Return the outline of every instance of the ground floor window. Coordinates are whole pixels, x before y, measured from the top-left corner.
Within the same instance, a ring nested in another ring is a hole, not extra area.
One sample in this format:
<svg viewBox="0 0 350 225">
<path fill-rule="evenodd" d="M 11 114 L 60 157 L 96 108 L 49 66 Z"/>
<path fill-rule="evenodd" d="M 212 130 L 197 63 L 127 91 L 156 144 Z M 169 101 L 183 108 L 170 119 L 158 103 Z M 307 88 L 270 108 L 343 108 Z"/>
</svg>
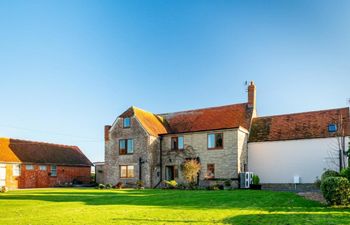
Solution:
<svg viewBox="0 0 350 225">
<path fill-rule="evenodd" d="M 212 179 L 215 178 L 215 164 L 207 164 L 207 170 L 206 177 L 204 178 L 208 179 Z"/>
<path fill-rule="evenodd" d="M 178 178 L 178 166 L 174 165 L 176 166 L 166 166 L 166 180 L 173 180 L 177 178 Z"/>
<path fill-rule="evenodd" d="M 126 165 L 121 165 L 120 168 L 120 178 L 134 178 L 134 166 Z"/>
<path fill-rule="evenodd" d="M 46 165 L 40 165 L 39 168 L 39 170 L 44 171 L 46 171 L 47 167 Z"/>
<path fill-rule="evenodd" d="M 14 164 L 13 167 L 13 176 L 20 176 L 21 174 L 21 165 L 19 164 Z"/>
<path fill-rule="evenodd" d="M 26 170 L 34 170 L 34 166 L 29 164 L 27 165 L 26 166 Z"/>
<path fill-rule="evenodd" d="M 57 176 L 57 166 L 55 165 L 51 165 L 51 169 L 50 173 L 51 171 L 51 176 Z"/>
</svg>

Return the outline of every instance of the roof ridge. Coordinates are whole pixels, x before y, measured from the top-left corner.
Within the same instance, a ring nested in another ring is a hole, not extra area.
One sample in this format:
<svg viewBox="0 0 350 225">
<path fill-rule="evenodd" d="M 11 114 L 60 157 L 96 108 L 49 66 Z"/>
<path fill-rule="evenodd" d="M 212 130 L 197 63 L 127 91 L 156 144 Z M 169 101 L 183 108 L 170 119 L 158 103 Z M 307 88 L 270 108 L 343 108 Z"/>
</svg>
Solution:
<svg viewBox="0 0 350 225">
<path fill-rule="evenodd" d="M 56 146 L 65 147 L 71 147 L 77 149 L 79 149 L 79 147 L 75 145 L 67 145 L 54 143 L 46 142 L 35 141 L 20 139 L 12 138 L 0 137 L 0 139 L 7 139 L 11 141 L 11 140 L 24 142 L 35 144 L 43 144 Z"/>
<path fill-rule="evenodd" d="M 178 113 L 184 113 L 196 111 L 206 110 L 211 109 L 222 108 L 231 106 L 240 105 L 244 105 L 248 103 L 237 103 L 235 104 L 230 104 L 218 106 L 214 106 L 210 107 L 202 108 L 193 109 L 181 111 L 172 112 L 156 114 L 155 115 L 161 116 L 166 115 Z"/>
<path fill-rule="evenodd" d="M 311 113 L 324 112 L 340 110 L 349 109 L 349 107 L 343 107 L 341 108 L 336 108 L 330 109 L 318 110 L 302 112 L 291 113 L 283 114 L 278 114 L 266 116 L 258 116 L 252 119 L 254 119 L 266 118 L 273 117 L 287 116 L 292 115 L 298 115 L 307 113 Z"/>
</svg>

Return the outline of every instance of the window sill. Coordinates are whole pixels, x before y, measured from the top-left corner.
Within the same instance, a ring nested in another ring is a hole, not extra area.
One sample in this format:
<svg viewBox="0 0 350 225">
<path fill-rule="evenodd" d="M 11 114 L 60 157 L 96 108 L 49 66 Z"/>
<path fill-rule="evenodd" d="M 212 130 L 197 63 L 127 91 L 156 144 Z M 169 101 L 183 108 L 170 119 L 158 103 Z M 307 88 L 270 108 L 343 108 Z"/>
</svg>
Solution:
<svg viewBox="0 0 350 225">
<path fill-rule="evenodd" d="M 222 147 L 218 147 L 220 148 L 208 148 L 208 150 L 223 150 L 225 148 Z"/>
</svg>

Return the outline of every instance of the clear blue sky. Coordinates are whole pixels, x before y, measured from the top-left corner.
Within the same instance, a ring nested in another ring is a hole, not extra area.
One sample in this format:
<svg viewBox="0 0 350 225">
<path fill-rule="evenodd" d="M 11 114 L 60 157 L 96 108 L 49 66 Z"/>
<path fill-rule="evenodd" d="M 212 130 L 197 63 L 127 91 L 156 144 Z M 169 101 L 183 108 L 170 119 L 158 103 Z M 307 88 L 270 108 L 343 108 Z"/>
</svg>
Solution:
<svg viewBox="0 0 350 225">
<path fill-rule="evenodd" d="M 319 1 L 279 1 L 137 1 L 133 0 L 117 1 L 9 1 L 1 0 L 0 5 L 0 136 L 77 145 L 85 152 L 92 161 L 102 161 L 104 156 L 103 128 L 105 124 L 111 124 L 117 116 L 130 106 L 134 105 L 156 113 L 160 113 L 242 102 L 246 101 L 244 81 L 253 79 L 257 86 L 258 115 L 266 115 L 288 113 L 348 106 L 345 99 L 350 98 L 350 1 Z"/>
</svg>

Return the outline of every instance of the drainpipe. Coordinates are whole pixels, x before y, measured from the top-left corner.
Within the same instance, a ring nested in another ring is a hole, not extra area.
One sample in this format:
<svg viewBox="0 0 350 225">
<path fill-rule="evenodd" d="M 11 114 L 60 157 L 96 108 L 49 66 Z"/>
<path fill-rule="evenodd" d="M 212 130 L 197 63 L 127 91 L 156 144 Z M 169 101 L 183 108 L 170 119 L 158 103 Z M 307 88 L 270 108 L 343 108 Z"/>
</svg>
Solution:
<svg viewBox="0 0 350 225">
<path fill-rule="evenodd" d="M 163 151 L 162 150 L 162 144 L 163 136 L 161 136 L 159 137 L 160 143 L 160 149 L 159 147 L 160 153 L 160 179 L 159 181 L 154 188 L 156 188 L 160 185 L 163 180 L 163 170 L 162 155 Z"/>
</svg>

